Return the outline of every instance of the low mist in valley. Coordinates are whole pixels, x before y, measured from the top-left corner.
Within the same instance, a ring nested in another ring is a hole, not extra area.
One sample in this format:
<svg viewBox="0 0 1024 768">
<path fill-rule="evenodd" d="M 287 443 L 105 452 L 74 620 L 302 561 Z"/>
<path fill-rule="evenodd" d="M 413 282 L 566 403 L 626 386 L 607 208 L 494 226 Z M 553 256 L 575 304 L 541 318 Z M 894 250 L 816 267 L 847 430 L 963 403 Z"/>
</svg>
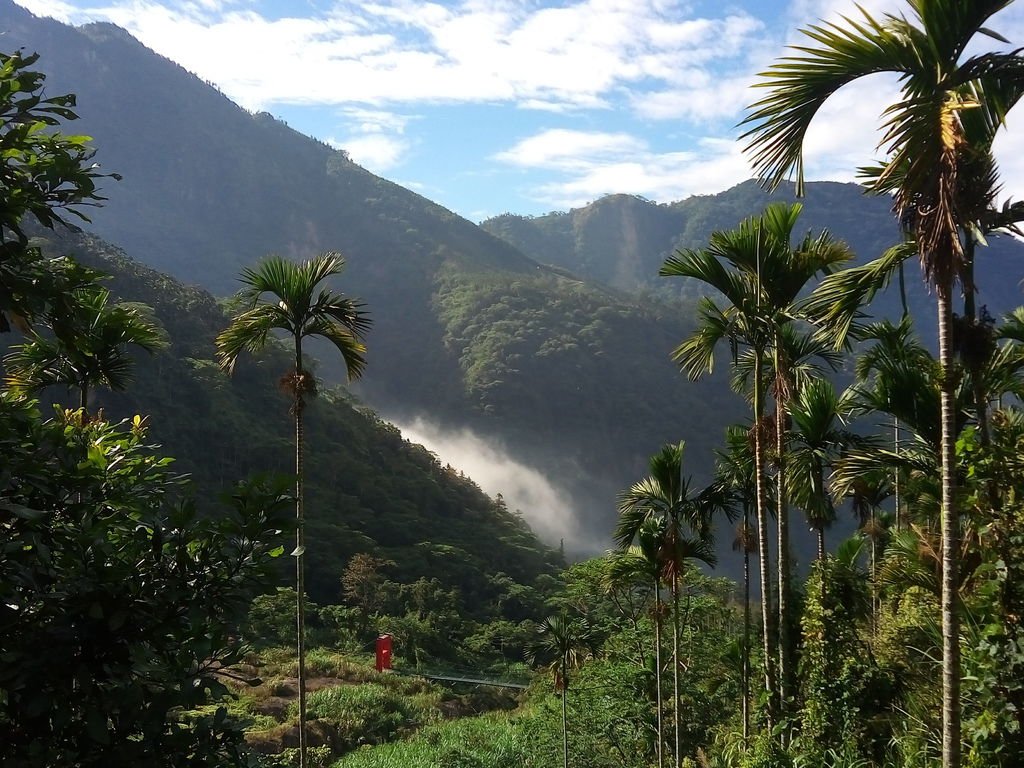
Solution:
<svg viewBox="0 0 1024 768">
<path fill-rule="evenodd" d="M 393 421 L 406 439 L 424 446 L 438 457 L 441 462 L 451 465 L 469 477 L 491 496 L 501 495 L 510 510 L 517 512 L 546 543 L 557 547 L 562 540 L 569 555 L 588 555 L 605 550 L 609 545 L 610 533 L 585 529 L 584 512 L 574 503 L 571 493 L 540 471 L 515 459 L 499 444 L 487 440 L 468 429 L 447 429 L 420 416 L 409 421 Z"/>
</svg>

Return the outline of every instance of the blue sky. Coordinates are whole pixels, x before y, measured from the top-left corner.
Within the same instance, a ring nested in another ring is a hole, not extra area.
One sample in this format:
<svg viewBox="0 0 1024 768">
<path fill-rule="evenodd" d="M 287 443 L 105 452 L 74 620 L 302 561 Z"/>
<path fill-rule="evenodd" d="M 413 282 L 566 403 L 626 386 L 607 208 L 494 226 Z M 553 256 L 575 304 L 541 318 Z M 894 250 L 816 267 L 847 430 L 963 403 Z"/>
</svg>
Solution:
<svg viewBox="0 0 1024 768">
<path fill-rule="evenodd" d="M 662 202 L 724 190 L 750 176 L 734 128 L 754 95 L 749 85 L 797 36 L 798 27 L 857 11 L 851 0 L 681 0 L 468 0 L 464 2 L 281 0 L 193 0 L 185 3 L 150 0 L 16 0 L 32 12 L 75 24 L 96 20 L 116 22 L 153 49 L 209 81 L 246 109 L 268 111 L 298 130 L 347 150 L 358 163 L 475 221 L 505 212 L 535 214 L 578 207 L 609 193 L 631 193 Z M 810 178 L 853 180 L 856 168 L 876 156 L 878 116 L 896 89 L 891 81 L 873 77 L 830 98 L 808 137 L 806 160 Z M 1024 131 L 1015 131 L 1013 117 L 997 149 L 1008 194 L 1024 198 Z M 991 25 L 1018 44 L 1024 39 L 1024 8 L 1012 6 Z M 870 11 L 902 11 L 897 0 L 861 0 Z"/>
</svg>

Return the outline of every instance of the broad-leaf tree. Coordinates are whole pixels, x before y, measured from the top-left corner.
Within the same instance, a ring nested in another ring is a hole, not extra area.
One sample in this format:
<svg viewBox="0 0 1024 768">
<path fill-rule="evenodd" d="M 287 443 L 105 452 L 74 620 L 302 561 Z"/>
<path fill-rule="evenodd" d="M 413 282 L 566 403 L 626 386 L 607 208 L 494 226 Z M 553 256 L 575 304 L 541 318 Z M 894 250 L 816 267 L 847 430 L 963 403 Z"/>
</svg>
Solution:
<svg viewBox="0 0 1024 768">
<path fill-rule="evenodd" d="M 25 55 L 21 51 L 0 54 L 0 201 L 0 332 L 10 331 L 12 324 L 26 331 L 35 317 L 62 314 L 69 290 L 91 284 L 96 274 L 67 259 L 45 259 L 38 248 L 30 247 L 25 228 L 28 220 L 49 228 L 64 222 L 65 213 L 87 221 L 80 208 L 97 205 L 103 200 L 96 185 L 102 177 L 119 178 L 116 174 L 103 174 L 93 160 L 94 153 L 87 136 L 66 135 L 57 130 L 63 122 L 76 120 L 74 94 L 44 97 L 45 75 L 31 69 L 38 59 L 37 54 Z"/>
<path fill-rule="evenodd" d="M 0 481 L 0 697 L 0 764 L 30 768 L 52 766 L 119 768 L 144 765 L 176 767 L 238 765 L 244 760 L 242 735 L 220 704 L 227 696 L 225 672 L 244 657 L 236 632 L 254 595 L 273 582 L 272 558 L 280 555 L 292 497 L 286 482 L 256 481 L 239 486 L 216 515 L 202 515 L 185 495 L 182 480 L 147 442 L 145 418 L 114 424 L 58 409 L 54 417 L 43 420 L 34 403 L 7 392 L 0 393 L 0 451 L 4 457 Z M 216 703 L 205 712 L 184 713 Z"/>
</svg>

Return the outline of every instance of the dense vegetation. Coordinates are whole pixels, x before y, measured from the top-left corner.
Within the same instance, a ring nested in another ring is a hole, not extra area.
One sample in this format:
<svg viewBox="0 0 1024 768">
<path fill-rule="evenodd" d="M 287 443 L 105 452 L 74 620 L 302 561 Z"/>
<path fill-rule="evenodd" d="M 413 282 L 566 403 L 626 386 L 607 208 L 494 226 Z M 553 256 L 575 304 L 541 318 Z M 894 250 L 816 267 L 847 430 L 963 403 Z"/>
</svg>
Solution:
<svg viewBox="0 0 1024 768">
<path fill-rule="evenodd" d="M 973 261 L 994 232 L 1017 232 L 1022 206 L 996 207 L 992 139 L 1019 95 L 1020 52 L 961 58 L 965 46 L 1003 4 L 920 0 L 914 18 L 815 28 L 814 44 L 766 74 L 769 91 L 750 116 L 749 148 L 769 184 L 799 163 L 803 131 L 825 97 L 866 71 L 856 53 L 905 75 L 906 97 L 893 107 L 892 164 L 867 174 L 874 191 L 893 194 L 902 229 L 899 242 L 868 263 L 850 266 L 850 248 L 824 231 L 801 232 L 802 206 L 777 203 L 665 258 L 659 273 L 700 296 L 692 321 L 675 326 L 673 361 L 694 383 L 723 368 L 748 415 L 727 430 L 706 484 L 690 477 L 701 447 L 670 441 L 621 490 L 613 552 L 564 568 L 515 515 L 334 389 L 317 392 L 298 342 L 307 332 L 331 337 L 352 372 L 364 365 L 360 309 L 315 286 L 340 266 L 332 255 L 299 266 L 275 259 L 242 274 L 254 291 L 233 322 L 212 297 L 156 275 L 60 220 L 100 200 L 86 142 L 57 130 L 75 117 L 73 97 L 43 97 L 32 57 L 0 55 L 0 106 L 5 216 L 0 222 L 0 316 L 12 342 L 0 403 L 0 758 L 13 765 L 520 766 L 811 768 L 1017 767 L 1024 756 L 1024 411 L 1024 307 L 995 318 L 979 304 Z M 461 269 L 465 254 L 443 257 L 430 274 L 436 330 L 479 412 L 507 421 L 523 401 L 544 420 L 572 410 L 612 443 L 630 440 L 621 423 L 591 412 L 565 381 L 597 380 L 614 397 L 647 397 L 614 371 L 651 364 L 620 330 L 627 325 L 655 337 L 669 320 L 559 270 Z M 873 318 L 870 300 L 918 256 L 935 291 L 937 355 L 907 310 L 897 321 Z M 712 539 L 732 527 L 743 587 L 706 575 L 724 559 Z M 381 631 L 397 640 L 397 675 L 369 669 L 365 651 Z M 264 283 L 312 269 L 304 300 L 280 282 L 277 302 L 261 303 Z M 791 530 L 812 529 L 819 546 L 809 569 L 796 567 Z M 482 684 L 530 683 L 521 696 L 425 681 L 460 676 Z M 298 591 L 280 585 L 291 525 L 297 526 Z M 312 297 L 343 329 L 283 316 Z M 858 534 L 833 544 L 835 524 L 849 509 Z M 521 383 L 546 376 L 557 397 L 549 403 Z M 153 445 L 154 436 L 182 452 L 176 466 Z M 268 332 L 283 325 L 295 347 L 281 347 Z M 652 419 L 673 405 L 669 398 L 645 403 Z M 843 390 L 828 375 L 840 368 L 853 382 Z M 301 590 L 308 546 L 310 601 Z M 303 462 L 302 426 L 309 426 L 308 462 Z M 290 474 L 244 478 L 266 468 Z"/>
</svg>

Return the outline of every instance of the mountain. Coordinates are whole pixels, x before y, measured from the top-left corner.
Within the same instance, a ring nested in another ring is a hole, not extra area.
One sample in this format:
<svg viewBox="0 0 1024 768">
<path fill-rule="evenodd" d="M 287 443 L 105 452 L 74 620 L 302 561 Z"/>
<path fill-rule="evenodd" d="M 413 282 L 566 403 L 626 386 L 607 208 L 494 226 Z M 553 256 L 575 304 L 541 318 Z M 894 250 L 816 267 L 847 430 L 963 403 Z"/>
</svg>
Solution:
<svg viewBox="0 0 1024 768">
<path fill-rule="evenodd" d="M 68 128 L 93 135 L 99 162 L 124 178 L 105 185 L 106 205 L 90 211 L 92 231 L 153 268 L 222 296 L 235 290 L 238 272 L 271 251 L 299 259 L 325 249 L 342 251 L 349 264 L 335 288 L 365 300 L 373 318 L 366 376 L 352 390 L 367 404 L 399 424 L 426 417 L 447 434 L 467 429 L 515 461 L 544 475 L 563 492 L 554 500 L 524 503 L 571 507 L 596 549 L 606 544 L 615 518 L 615 495 L 645 474 L 647 458 L 666 443 L 687 440 L 687 470 L 706 481 L 725 426 L 744 417 L 748 409 L 729 390 L 721 373 L 694 385 L 682 379 L 668 355 L 692 327 L 696 286 L 656 278 L 657 268 L 675 246 L 699 247 L 713 229 L 729 227 L 762 207 L 766 198 L 754 184 L 667 205 L 616 195 L 567 214 L 531 219 L 504 216 L 481 227 L 352 163 L 346 154 L 298 133 L 266 113 L 249 113 L 200 80 L 108 23 L 73 27 L 36 17 L 7 0 L 0 0 L 0 28 L 11 45 L 39 52 L 49 94 L 75 92 L 82 119 Z M 892 218 L 884 201 L 866 198 L 850 185 L 818 184 L 812 185 L 801 227 L 829 226 L 867 258 L 896 239 Z M 1020 269 L 1008 255 L 999 263 L 1001 299 L 989 303 L 995 311 L 1015 304 Z M 930 319 L 930 300 L 918 279 L 908 279 L 916 306 Z M 339 367 L 326 352 L 318 372 L 329 383 L 338 383 Z M 570 553 L 585 546 L 572 536 L 565 543 Z"/>
<path fill-rule="evenodd" d="M 332 603 L 340 600 L 340 577 L 352 554 L 365 551 L 394 562 L 393 573 L 403 583 L 436 576 L 447 588 L 458 587 L 466 611 L 477 616 L 492 615 L 508 590 L 532 585 L 543 575 L 558 572 L 560 556 L 542 544 L 518 515 L 482 492 L 471 480 L 441 463 L 423 447 L 404 440 L 397 430 L 341 391 L 327 391 L 309 402 L 306 412 L 306 499 L 310 594 L 317 602 Z M 160 454 L 175 457 L 174 468 L 189 475 L 201 509 L 243 477 L 262 472 L 294 473 L 293 421 L 289 413 L 290 399 L 278 389 L 278 380 L 291 364 L 288 350 L 276 344 L 258 358 L 242 358 L 230 379 L 220 371 L 215 361 L 214 339 L 229 321 L 215 297 L 135 262 L 118 249 L 87 233 L 59 228 L 35 238 L 47 254 L 68 254 L 110 276 L 103 282 L 118 299 L 148 304 L 169 338 L 169 347 L 154 354 L 136 353 L 134 382 L 124 393 L 96 392 L 92 402 L 112 421 L 143 413 Z M 0 344 L 18 341 L 6 333 Z"/>
<path fill-rule="evenodd" d="M 673 250 L 703 248 L 713 231 L 733 229 L 742 219 L 763 209 L 770 202 L 795 202 L 794 185 L 785 183 L 771 194 L 750 180 L 721 193 L 693 197 L 665 205 L 629 195 L 610 195 L 570 212 L 528 217 L 507 214 L 484 221 L 480 226 L 542 263 L 550 263 L 625 291 L 653 291 L 662 296 L 695 296 L 699 285 L 689 281 L 658 278 L 658 270 Z M 888 198 L 866 195 L 860 185 L 829 182 L 808 182 L 797 233 L 826 230 L 852 247 L 860 264 L 874 258 L 900 239 Z M 1003 313 L 1024 303 L 1019 281 L 1024 275 L 1024 245 L 1011 237 L 991 237 L 988 246 L 978 249 L 977 278 L 980 304 L 987 304 L 993 314 Z M 930 325 L 933 301 L 914 268 L 907 270 L 908 301 L 916 315 Z M 897 291 L 889 291 L 871 310 L 878 315 L 894 316 L 899 313 Z"/>
<path fill-rule="evenodd" d="M 234 291 L 239 270 L 271 251 L 299 259 L 326 249 L 342 251 L 349 265 L 336 288 L 365 300 L 375 324 L 368 339 L 369 369 L 354 391 L 379 412 L 406 422 L 422 415 L 450 430 L 467 428 L 555 481 L 597 539 L 608 538 L 617 492 L 640 477 L 648 456 L 666 442 L 684 438 L 703 444 L 743 410 L 719 381 L 686 388 L 668 354 L 688 328 L 692 311 L 686 302 L 650 305 L 626 293 L 585 282 L 561 269 L 544 265 L 455 214 L 352 163 L 344 153 L 302 135 L 264 113 L 250 114 L 209 86 L 108 23 L 75 28 L 37 17 L 6 0 L 1 0 L 0 27 L 9 43 L 42 54 L 37 67 L 46 72 L 48 93 L 76 92 L 81 119 L 68 129 L 92 135 L 102 166 L 123 175 L 123 181 L 104 185 L 105 206 L 90 211 L 89 229 L 153 268 L 222 296 Z M 709 448 L 691 450 L 693 471 L 706 477 L 712 461 Z M 320 375 L 337 382 L 338 370 L 325 353 Z"/>
</svg>

